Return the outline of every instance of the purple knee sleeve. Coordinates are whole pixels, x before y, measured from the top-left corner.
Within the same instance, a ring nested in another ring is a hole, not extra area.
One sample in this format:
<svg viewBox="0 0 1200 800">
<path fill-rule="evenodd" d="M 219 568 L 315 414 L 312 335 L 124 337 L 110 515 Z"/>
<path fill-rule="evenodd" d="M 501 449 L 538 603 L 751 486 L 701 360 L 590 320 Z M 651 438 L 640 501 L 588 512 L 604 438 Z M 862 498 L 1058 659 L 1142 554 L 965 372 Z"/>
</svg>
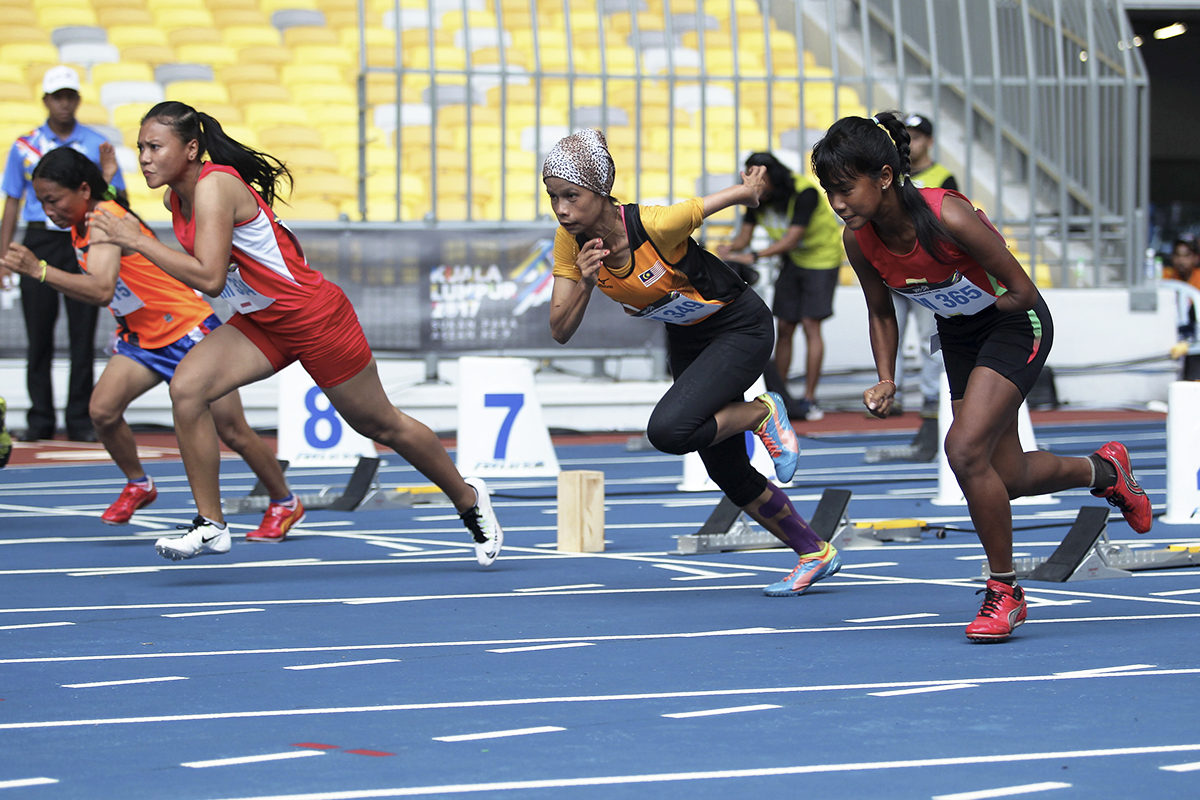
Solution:
<svg viewBox="0 0 1200 800">
<path fill-rule="evenodd" d="M 768 484 L 771 495 L 757 511 L 763 517 L 769 519 L 773 518 L 786 508 L 789 513 L 777 521 L 789 544 L 796 553 L 801 555 L 819 551 L 825 543 L 798 513 L 783 490 L 772 484 Z"/>
</svg>

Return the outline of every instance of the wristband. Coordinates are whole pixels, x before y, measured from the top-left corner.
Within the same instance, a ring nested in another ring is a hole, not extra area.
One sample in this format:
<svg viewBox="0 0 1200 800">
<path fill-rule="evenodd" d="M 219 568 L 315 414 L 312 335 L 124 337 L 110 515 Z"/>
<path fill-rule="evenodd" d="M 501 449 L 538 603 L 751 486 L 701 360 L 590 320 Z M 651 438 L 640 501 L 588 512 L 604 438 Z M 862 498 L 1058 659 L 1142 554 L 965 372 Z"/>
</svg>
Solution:
<svg viewBox="0 0 1200 800">
<path fill-rule="evenodd" d="M 756 262 L 759 258 L 759 252 L 757 251 L 749 251 L 749 255 L 751 256 L 752 260 Z"/>
<path fill-rule="evenodd" d="M 889 379 L 881 379 L 877 384 L 877 385 L 885 383 L 891 384 L 893 388 L 897 388 L 895 382 Z"/>
<path fill-rule="evenodd" d="M 44 282 L 46 276 L 48 265 L 45 260 L 40 260 L 39 263 L 42 268 L 41 278 L 39 278 L 39 282 Z"/>
<path fill-rule="evenodd" d="M 109 200 L 116 200 L 118 196 L 116 187 L 110 184 L 106 189 L 102 196 L 102 199 Z"/>
</svg>

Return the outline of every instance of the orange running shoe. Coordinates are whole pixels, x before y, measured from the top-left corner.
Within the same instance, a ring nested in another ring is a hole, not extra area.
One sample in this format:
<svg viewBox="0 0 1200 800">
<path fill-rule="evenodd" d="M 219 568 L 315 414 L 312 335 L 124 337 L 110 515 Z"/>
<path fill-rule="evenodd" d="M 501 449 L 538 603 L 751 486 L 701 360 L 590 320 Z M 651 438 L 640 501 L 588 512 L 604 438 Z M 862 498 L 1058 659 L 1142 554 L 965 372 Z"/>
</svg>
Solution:
<svg viewBox="0 0 1200 800">
<path fill-rule="evenodd" d="M 1151 528 L 1153 519 L 1152 504 L 1134 477 L 1127 449 L 1120 442 L 1110 442 L 1096 451 L 1096 455 L 1112 464 L 1116 472 L 1116 484 L 1106 489 L 1092 489 L 1092 495 L 1106 499 L 1109 504 L 1121 510 L 1126 521 L 1135 532 L 1145 535 Z"/>
<path fill-rule="evenodd" d="M 109 525 L 122 525 L 127 524 L 137 510 L 149 505 L 155 501 L 158 493 L 152 479 L 145 486 L 131 482 L 127 483 L 118 498 L 101 516 L 102 522 Z"/>
<path fill-rule="evenodd" d="M 982 606 L 976 618 L 966 629 L 966 634 L 969 639 L 980 642 L 995 642 L 1004 641 L 1026 619 L 1027 607 L 1023 590 L 1019 585 L 1010 585 L 1000 581 L 989 579 L 986 583 L 986 588 L 978 591 L 986 593 Z"/>
<path fill-rule="evenodd" d="M 305 508 L 297 496 L 294 508 L 278 503 L 271 503 L 268 508 L 258 529 L 246 533 L 246 541 L 255 542 L 276 543 L 281 542 L 285 539 L 288 531 L 303 520 L 305 515 Z"/>
</svg>

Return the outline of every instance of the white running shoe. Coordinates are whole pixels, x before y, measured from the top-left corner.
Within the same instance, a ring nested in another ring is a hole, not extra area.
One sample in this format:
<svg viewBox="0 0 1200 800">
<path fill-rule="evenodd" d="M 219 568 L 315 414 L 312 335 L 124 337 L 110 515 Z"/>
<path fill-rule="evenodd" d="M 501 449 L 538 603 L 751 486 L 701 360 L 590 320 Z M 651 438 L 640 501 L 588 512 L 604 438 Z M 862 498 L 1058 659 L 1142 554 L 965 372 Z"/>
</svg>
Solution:
<svg viewBox="0 0 1200 800">
<path fill-rule="evenodd" d="M 231 550 L 231 537 L 228 527 L 220 530 L 198 514 L 190 525 L 178 527 L 188 530 L 184 535 L 177 537 L 162 537 L 155 542 L 155 549 L 162 557 L 177 561 L 204 555 L 225 554 Z"/>
<path fill-rule="evenodd" d="M 476 505 L 467 511 L 459 515 L 472 536 L 478 563 L 483 566 L 490 566 L 499 554 L 503 541 L 503 531 L 493 510 L 485 482 L 478 478 L 469 478 L 464 481 L 476 491 L 478 499 Z"/>
</svg>

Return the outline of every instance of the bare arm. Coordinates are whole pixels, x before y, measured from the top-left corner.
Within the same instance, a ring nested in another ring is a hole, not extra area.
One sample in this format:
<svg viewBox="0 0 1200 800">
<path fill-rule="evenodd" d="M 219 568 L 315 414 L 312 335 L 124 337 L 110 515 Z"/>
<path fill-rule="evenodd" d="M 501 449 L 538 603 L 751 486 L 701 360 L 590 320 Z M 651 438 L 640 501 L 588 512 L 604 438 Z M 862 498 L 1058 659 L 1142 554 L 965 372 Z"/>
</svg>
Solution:
<svg viewBox="0 0 1200 800">
<path fill-rule="evenodd" d="M 748 222 L 743 219 L 735 238 L 726 244 L 718 245 L 715 251 L 717 256 L 730 261 L 730 257 L 742 252 L 751 244 L 755 223 Z"/>
<path fill-rule="evenodd" d="M 703 198 L 703 214 L 705 218 L 734 205 L 743 205 L 753 208 L 757 207 L 765 189 L 765 182 L 766 168 L 761 166 L 752 166 L 746 171 L 742 173 L 743 183 L 728 187 Z"/>
<path fill-rule="evenodd" d="M 966 253 L 990 274 L 1001 282 L 1008 290 L 995 303 L 996 310 L 1007 313 L 1031 310 L 1040 295 L 1036 286 L 998 236 L 982 222 L 970 204 L 956 197 L 947 196 L 943 202 L 942 221 L 962 245 Z"/>
<path fill-rule="evenodd" d="M 112 300 L 120 268 L 120 249 L 114 244 L 92 245 L 88 251 L 88 271 L 81 274 L 65 271 L 47 263 L 44 274 L 40 259 L 21 244 L 13 243 L 0 262 L 14 272 L 40 280 L 54 289 L 76 300 L 96 306 L 105 306 Z"/>
<path fill-rule="evenodd" d="M 4 206 L 2 219 L 0 219 L 0 256 L 4 255 L 12 242 L 16 229 L 18 212 L 20 207 L 20 198 L 6 196 Z M 9 270 L 0 265 L 0 289 L 8 285 Z"/>
<path fill-rule="evenodd" d="M 759 257 L 765 257 L 785 254 L 796 248 L 803 239 L 806 232 L 807 226 L 791 225 L 785 232 L 784 236 L 758 252 Z"/>
<path fill-rule="evenodd" d="M 581 323 L 592 292 L 596 284 L 598 271 L 601 267 L 604 256 L 608 254 L 601 239 L 594 239 L 587 242 L 581 249 L 576 259 L 576 264 L 582 273 L 579 281 L 555 275 L 552 291 L 550 321 L 552 337 L 560 344 L 566 344 L 572 337 Z"/>
<path fill-rule="evenodd" d="M 850 263 L 858 278 L 864 294 L 868 311 L 870 338 L 873 356 L 880 382 L 865 391 L 863 396 L 865 405 L 873 415 L 882 418 L 887 416 L 893 404 L 896 392 L 895 379 L 895 369 L 898 350 L 898 331 L 892 294 L 879 273 L 862 252 L 851 230 L 847 229 L 843 231 L 843 241 Z"/>
</svg>

